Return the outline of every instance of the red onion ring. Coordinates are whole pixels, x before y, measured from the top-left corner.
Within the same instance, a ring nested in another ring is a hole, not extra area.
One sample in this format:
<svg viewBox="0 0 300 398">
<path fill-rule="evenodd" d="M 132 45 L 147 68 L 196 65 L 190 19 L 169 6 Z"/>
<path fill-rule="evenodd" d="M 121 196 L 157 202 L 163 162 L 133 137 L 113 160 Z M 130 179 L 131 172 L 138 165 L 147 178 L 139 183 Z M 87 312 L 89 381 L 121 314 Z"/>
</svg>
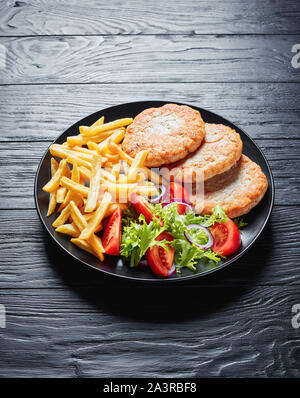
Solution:
<svg viewBox="0 0 300 398">
<path fill-rule="evenodd" d="M 191 224 L 187 226 L 188 229 L 195 228 L 200 229 L 198 230 L 203 230 L 206 234 L 208 238 L 208 242 L 206 244 L 202 245 L 201 245 L 193 240 L 191 236 L 190 236 L 186 230 L 184 233 L 184 234 L 186 238 L 191 244 L 195 244 L 198 247 L 203 250 L 209 249 L 213 244 L 213 238 L 209 230 L 206 228 L 198 224 Z"/>
<path fill-rule="evenodd" d="M 150 202 L 154 204 L 157 204 L 161 202 L 166 197 L 167 191 L 165 186 L 163 185 L 159 188 L 161 191 L 160 195 L 155 197 L 152 199 L 150 199 Z"/>
<path fill-rule="evenodd" d="M 170 276 L 176 273 L 176 267 L 174 263 L 173 262 L 172 266 L 168 272 L 168 275 L 166 276 Z"/>
</svg>

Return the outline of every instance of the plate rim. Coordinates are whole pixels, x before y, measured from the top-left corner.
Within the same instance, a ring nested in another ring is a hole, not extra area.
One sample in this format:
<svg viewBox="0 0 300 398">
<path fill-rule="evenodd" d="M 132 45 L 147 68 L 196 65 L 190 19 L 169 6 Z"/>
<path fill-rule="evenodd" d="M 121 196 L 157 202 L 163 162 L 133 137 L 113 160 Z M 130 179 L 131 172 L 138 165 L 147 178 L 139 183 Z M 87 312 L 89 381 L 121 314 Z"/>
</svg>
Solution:
<svg viewBox="0 0 300 398">
<path fill-rule="evenodd" d="M 114 279 L 126 281 L 154 284 L 171 283 L 177 283 L 210 275 L 227 267 L 241 258 L 251 248 L 261 235 L 267 224 L 270 218 L 274 205 L 275 190 L 274 179 L 270 166 L 266 157 L 253 138 L 249 136 L 246 132 L 235 123 L 233 123 L 224 117 L 210 110 L 192 104 L 177 102 L 178 101 L 171 102 L 159 100 L 142 100 L 140 101 L 136 101 L 123 103 L 104 108 L 88 115 L 77 121 L 67 128 L 52 141 L 43 155 L 40 160 L 35 174 L 34 185 L 34 194 L 35 206 L 39 217 L 44 227 L 53 240 L 61 249 L 78 262 L 87 266 L 91 269 L 98 271 Z M 75 125 L 80 123 L 85 119 L 89 117 L 96 116 L 99 112 L 109 110 L 114 107 L 144 103 L 147 102 L 154 104 L 155 102 L 164 103 L 174 103 L 180 105 L 185 105 L 191 107 L 195 107 L 200 111 L 211 113 L 237 127 L 253 144 L 262 157 L 267 167 L 270 178 L 269 188 L 271 192 L 271 201 L 266 218 L 258 232 L 252 241 L 239 253 L 234 257 L 214 268 L 201 272 L 176 278 L 141 278 L 133 276 L 128 276 L 110 272 L 106 270 L 96 267 L 82 260 L 65 248 L 55 237 L 46 224 L 41 213 L 38 201 L 38 194 L 37 190 L 38 184 L 38 178 L 42 164 L 49 151 L 50 147 L 55 143 L 65 134 L 67 130 L 72 129 Z"/>
</svg>

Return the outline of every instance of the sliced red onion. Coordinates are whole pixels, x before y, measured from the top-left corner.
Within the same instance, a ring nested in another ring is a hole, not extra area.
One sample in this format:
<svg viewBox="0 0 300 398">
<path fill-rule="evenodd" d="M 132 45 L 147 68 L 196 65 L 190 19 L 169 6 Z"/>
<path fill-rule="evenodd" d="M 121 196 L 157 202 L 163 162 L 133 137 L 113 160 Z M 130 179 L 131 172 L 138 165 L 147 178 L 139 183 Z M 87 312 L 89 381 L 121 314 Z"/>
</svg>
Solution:
<svg viewBox="0 0 300 398">
<path fill-rule="evenodd" d="M 193 211 L 192 207 L 188 204 L 184 202 L 179 201 L 175 201 L 179 204 L 185 206 L 185 214 L 189 214 L 188 213 Z M 162 207 L 165 208 L 166 208 L 172 204 L 173 203 L 162 203 Z M 171 202 L 176 202 L 174 201 L 173 201 Z"/>
<path fill-rule="evenodd" d="M 168 275 L 166 276 L 170 276 L 176 273 L 176 267 L 174 263 L 173 264 L 169 271 L 168 270 Z"/>
<path fill-rule="evenodd" d="M 187 231 L 184 232 L 186 238 L 191 244 L 195 244 L 198 247 L 204 250 L 210 248 L 213 244 L 213 238 L 209 230 L 206 228 L 198 224 L 191 224 L 186 227 L 189 229 L 196 228 L 205 232 L 208 238 L 208 242 L 206 244 L 202 245 L 201 245 L 193 240 L 193 238 L 189 235 Z"/>
<path fill-rule="evenodd" d="M 167 191 L 164 185 L 163 185 L 159 188 L 161 191 L 160 195 L 155 197 L 152 199 L 150 199 L 150 202 L 154 204 L 157 204 L 161 202 L 165 198 Z"/>
</svg>

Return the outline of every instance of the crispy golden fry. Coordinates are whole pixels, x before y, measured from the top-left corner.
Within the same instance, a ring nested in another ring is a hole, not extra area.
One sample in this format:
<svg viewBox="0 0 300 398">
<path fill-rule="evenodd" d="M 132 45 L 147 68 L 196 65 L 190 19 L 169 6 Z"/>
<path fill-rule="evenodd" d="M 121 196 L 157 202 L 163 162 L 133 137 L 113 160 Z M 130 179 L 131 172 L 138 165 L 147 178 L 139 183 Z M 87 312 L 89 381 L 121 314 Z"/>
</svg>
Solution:
<svg viewBox="0 0 300 398">
<path fill-rule="evenodd" d="M 90 181 L 91 174 L 91 170 L 83 166 L 80 166 L 79 168 L 80 176 L 84 178 L 85 180 Z"/>
<path fill-rule="evenodd" d="M 133 161 L 133 158 L 128 155 L 122 150 L 120 145 L 118 145 L 111 141 L 108 141 L 108 145 L 107 145 L 109 150 L 114 153 L 118 153 L 121 159 L 126 161 L 129 165 L 131 165 Z"/>
<path fill-rule="evenodd" d="M 57 227 L 55 231 L 61 233 L 68 235 L 72 237 L 76 238 L 79 236 L 80 232 L 78 228 L 76 227 L 74 223 L 70 224 L 64 224 L 58 227 Z"/>
<path fill-rule="evenodd" d="M 101 169 L 101 175 L 103 178 L 103 179 L 111 182 L 114 183 L 116 182 L 116 179 L 114 175 L 109 171 L 105 169 Z"/>
<path fill-rule="evenodd" d="M 92 254 L 97 256 L 97 255 L 94 251 L 90 245 L 87 241 L 76 238 L 72 238 L 70 241 L 77 246 L 82 249 Z"/>
<path fill-rule="evenodd" d="M 114 154 L 106 153 L 105 155 L 108 161 L 112 163 L 112 164 L 116 164 L 114 163 L 119 162 L 119 156 L 118 154 Z"/>
<path fill-rule="evenodd" d="M 155 186 L 143 185 L 139 185 L 135 188 L 135 192 L 140 195 L 145 196 L 154 196 L 158 195 L 158 191 Z"/>
<path fill-rule="evenodd" d="M 115 120 L 115 121 L 103 124 L 103 125 L 91 127 L 85 126 L 80 126 L 79 129 L 80 134 L 84 136 L 94 136 L 106 131 L 126 126 L 132 123 L 133 119 L 131 118 L 125 118 L 123 119 Z"/>
<path fill-rule="evenodd" d="M 93 136 L 82 136 L 84 135 L 71 136 L 67 137 L 67 142 L 70 147 L 86 145 L 88 141 L 92 141 L 96 143 L 100 143 L 113 134 L 114 130 L 112 131 L 106 131 L 97 135 Z"/>
<path fill-rule="evenodd" d="M 43 188 L 43 190 L 47 192 L 51 192 L 55 191 L 58 187 L 60 183 L 61 178 L 66 175 L 70 175 L 70 170 L 67 163 L 66 158 L 59 163 L 59 166 L 57 170 L 50 180 Z"/>
<path fill-rule="evenodd" d="M 94 155 L 98 153 L 98 148 L 97 144 L 93 143 L 94 144 L 95 144 L 97 149 L 91 149 L 83 147 L 77 146 L 72 147 L 71 151 L 72 150 L 76 152 L 79 152 L 87 154 L 91 156 L 92 159 L 93 155 Z"/>
<path fill-rule="evenodd" d="M 101 152 L 98 146 L 95 142 L 91 141 L 89 141 L 88 140 L 87 145 L 89 149 L 94 151 L 98 154 L 99 154 L 100 156 Z"/>
<path fill-rule="evenodd" d="M 124 184 L 119 184 L 107 182 L 101 184 L 102 188 L 109 192 L 112 196 L 114 202 L 125 203 L 127 203 L 131 193 L 135 189 L 137 185 L 136 183 Z"/>
<path fill-rule="evenodd" d="M 101 177 L 101 156 L 98 155 L 94 155 L 93 159 L 91 176 L 90 179 L 90 183 L 87 202 L 85 208 L 85 212 L 89 213 L 95 210 L 99 193 Z"/>
<path fill-rule="evenodd" d="M 81 232 L 80 239 L 88 239 L 95 231 L 103 219 L 111 201 L 112 197 L 107 191 L 104 195 L 102 200 L 94 215 L 88 222 L 88 224 L 86 228 Z"/>
<path fill-rule="evenodd" d="M 63 203 L 65 197 L 67 192 L 67 189 L 64 187 L 59 187 L 56 192 L 56 199 L 57 203 Z"/>
<path fill-rule="evenodd" d="M 84 196 L 85 197 L 89 196 L 88 195 L 89 188 L 73 181 L 70 179 L 66 177 L 62 177 L 61 181 L 61 185 L 67 188 L 72 191 L 76 192 Z"/>
<path fill-rule="evenodd" d="M 53 222 L 52 226 L 55 228 L 56 228 L 64 224 L 65 224 L 68 219 L 70 215 L 70 204 L 63 209 L 58 218 Z"/>
<path fill-rule="evenodd" d="M 100 143 L 98 145 L 100 152 L 101 153 L 106 156 L 106 154 L 108 151 L 108 143 L 111 142 L 115 144 L 116 144 L 120 143 L 123 139 L 125 134 L 125 130 L 126 129 L 122 128 L 114 131 L 110 136 Z"/>
<path fill-rule="evenodd" d="M 79 166 L 83 166 L 89 169 L 91 169 L 91 162 L 87 161 L 75 156 L 71 155 L 67 158 L 67 162 L 72 164 L 73 166 L 75 163 Z"/>
<path fill-rule="evenodd" d="M 53 144 L 50 148 L 50 153 L 54 156 L 60 157 L 63 158 L 67 158 L 72 157 L 84 160 L 84 161 L 91 162 L 93 157 L 94 153 L 85 148 L 81 148 L 83 151 L 77 150 L 81 149 L 78 146 L 76 150 L 70 149 L 69 149 L 62 145 L 57 144 Z M 85 152 L 88 151 L 90 152 Z"/>
<path fill-rule="evenodd" d="M 51 160 L 51 178 L 54 175 L 57 170 L 59 166 L 59 164 L 56 160 L 56 159 L 52 157 Z"/>
<path fill-rule="evenodd" d="M 75 200 L 77 204 L 78 200 L 78 198 L 76 198 L 77 194 L 70 190 L 68 190 L 64 199 L 64 200 L 58 210 L 59 211 L 61 211 L 66 205 L 70 203 L 71 200 Z M 80 176 L 79 169 L 76 162 L 73 165 L 71 176 L 72 181 L 79 183 L 80 181 Z"/>
<path fill-rule="evenodd" d="M 120 170 L 121 166 L 119 161 L 118 163 L 114 164 L 112 168 L 111 173 L 115 178 L 115 180 L 119 180 Z"/>
<path fill-rule="evenodd" d="M 145 159 L 146 159 L 148 152 L 149 151 L 143 150 L 145 151 L 140 151 L 135 157 L 128 171 L 127 177 L 129 182 L 131 182 L 136 181 L 138 170 L 139 168 L 143 167 Z"/>
<path fill-rule="evenodd" d="M 70 202 L 70 207 L 72 219 L 76 226 L 79 230 L 80 232 L 87 226 L 87 222 L 83 215 L 80 211 L 79 209 L 73 201 Z"/>
<path fill-rule="evenodd" d="M 96 254 L 98 258 L 102 261 L 104 260 L 104 255 L 103 253 L 105 252 L 101 241 L 100 237 L 94 234 L 93 233 L 87 241 L 90 246 Z"/>
<path fill-rule="evenodd" d="M 104 122 L 104 116 L 103 116 L 100 118 L 89 127 L 94 127 L 100 125 L 102 125 Z"/>
<path fill-rule="evenodd" d="M 57 202 L 56 199 L 56 191 L 50 193 L 49 203 L 48 208 L 47 216 L 49 217 L 55 210 Z M 59 166 L 58 162 L 53 158 L 51 158 L 51 177 L 53 177 L 57 170 Z"/>
</svg>

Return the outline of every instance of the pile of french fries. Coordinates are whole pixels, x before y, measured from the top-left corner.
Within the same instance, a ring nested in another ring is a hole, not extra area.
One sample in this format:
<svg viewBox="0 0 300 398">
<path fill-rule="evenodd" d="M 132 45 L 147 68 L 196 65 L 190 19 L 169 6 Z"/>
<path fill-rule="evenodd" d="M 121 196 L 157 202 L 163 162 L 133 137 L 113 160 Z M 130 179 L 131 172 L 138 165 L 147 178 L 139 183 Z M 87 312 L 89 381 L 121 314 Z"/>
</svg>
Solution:
<svg viewBox="0 0 300 398">
<path fill-rule="evenodd" d="M 67 137 L 67 141 L 62 144 L 54 144 L 50 147 L 51 159 L 51 179 L 43 188 L 50 196 L 47 216 L 52 215 L 59 204 L 57 211 L 58 216 L 52 224 L 56 231 L 70 236 L 72 243 L 96 256 L 103 262 L 104 256 L 104 249 L 100 237 L 96 234 L 103 229 L 102 221 L 111 215 L 118 206 L 123 210 L 127 205 L 132 191 L 144 196 L 155 196 L 158 192 L 156 185 L 161 185 L 161 177 L 143 165 L 147 155 L 147 151 L 141 151 L 133 158 L 127 155 L 121 148 L 121 143 L 124 137 L 126 126 L 132 123 L 132 118 L 125 118 L 104 124 L 104 116 L 90 126 L 79 126 L 79 135 Z M 59 163 L 55 158 L 60 158 Z"/>
</svg>

